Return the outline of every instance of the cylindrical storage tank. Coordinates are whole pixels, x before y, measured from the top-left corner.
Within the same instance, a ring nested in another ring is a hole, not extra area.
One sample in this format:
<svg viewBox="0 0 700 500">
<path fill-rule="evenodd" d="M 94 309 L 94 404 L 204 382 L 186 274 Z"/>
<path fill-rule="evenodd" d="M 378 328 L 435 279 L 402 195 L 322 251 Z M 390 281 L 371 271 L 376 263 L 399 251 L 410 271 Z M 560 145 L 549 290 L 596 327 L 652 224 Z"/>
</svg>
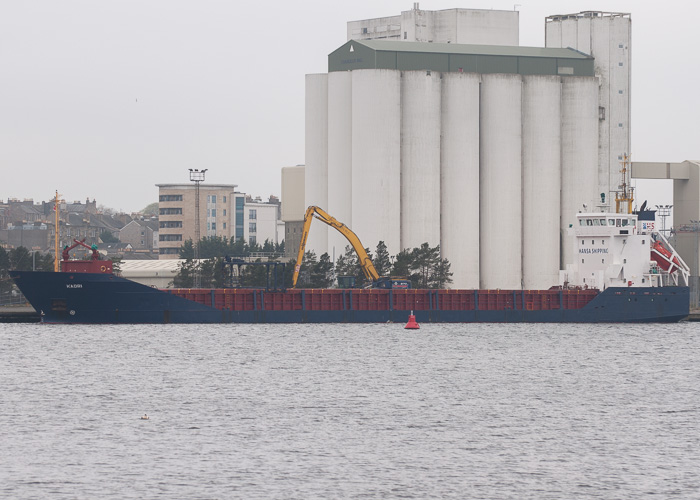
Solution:
<svg viewBox="0 0 700 500">
<path fill-rule="evenodd" d="M 521 76 L 510 74 L 483 74 L 482 78 L 480 108 L 480 278 L 481 288 L 521 289 L 522 267 L 521 239 L 522 235 L 521 122 Z"/>
<path fill-rule="evenodd" d="M 567 228 L 574 223 L 576 214 L 580 211 L 594 209 L 600 197 L 597 192 L 598 182 L 598 85 L 596 77 L 562 77 L 562 138 L 561 159 L 562 157 L 561 216 L 562 251 L 562 269 L 574 262 L 573 258 L 578 258 L 573 251 L 573 236 L 568 234 Z"/>
<path fill-rule="evenodd" d="M 444 73 L 442 77 L 441 158 L 440 220 L 441 230 L 441 255 L 451 263 L 452 280 L 450 288 L 479 289 L 479 113 L 480 76 L 474 73 Z"/>
<path fill-rule="evenodd" d="M 327 187 L 328 175 L 327 165 L 328 149 L 328 74 L 308 74 L 305 81 L 305 198 L 307 207 L 313 205 L 318 206 L 325 210 L 328 204 L 328 191 Z M 306 246 L 307 251 L 312 250 L 319 256 L 327 251 L 327 226 L 323 224 L 312 224 Z"/>
<path fill-rule="evenodd" d="M 401 125 L 400 94 L 400 72 L 396 70 L 367 69 L 369 70 L 352 70 L 352 228 L 364 246 L 374 251 L 379 241 L 384 241 L 390 254 L 395 256 L 400 250 L 400 129 Z"/>
<path fill-rule="evenodd" d="M 352 97 L 352 73 L 348 71 L 329 73 L 328 78 L 328 204 L 326 210 L 332 216 L 352 229 Z M 328 235 L 328 252 L 333 260 L 342 255 L 349 242 L 341 233 L 329 228 Z"/>
<path fill-rule="evenodd" d="M 556 76 L 528 75 L 523 77 L 522 104 L 522 149 L 523 209 L 522 213 L 523 227 L 523 285 L 525 289 L 546 289 L 558 283 L 560 266 L 560 235 L 561 143 L 561 78 Z"/>
<path fill-rule="evenodd" d="M 441 82 L 440 73 L 425 71 L 407 71 L 402 73 L 401 86 L 401 249 L 414 249 L 427 242 L 432 248 L 440 243 L 440 156 L 441 112 Z"/>
</svg>

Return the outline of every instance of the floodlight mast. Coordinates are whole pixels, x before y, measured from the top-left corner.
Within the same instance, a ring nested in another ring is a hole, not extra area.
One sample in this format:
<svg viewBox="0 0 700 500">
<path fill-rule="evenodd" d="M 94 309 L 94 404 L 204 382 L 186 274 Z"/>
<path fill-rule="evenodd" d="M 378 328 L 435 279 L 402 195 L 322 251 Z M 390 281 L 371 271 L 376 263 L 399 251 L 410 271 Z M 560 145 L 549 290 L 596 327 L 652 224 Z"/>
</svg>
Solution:
<svg viewBox="0 0 700 500">
<path fill-rule="evenodd" d="M 194 288 L 201 288 L 201 278 L 199 262 L 200 256 L 200 242 L 201 238 L 200 223 L 200 183 L 205 180 L 205 174 L 208 169 L 189 169 L 190 181 L 195 182 L 195 237 L 194 248 L 195 270 L 195 279 Z"/>
</svg>

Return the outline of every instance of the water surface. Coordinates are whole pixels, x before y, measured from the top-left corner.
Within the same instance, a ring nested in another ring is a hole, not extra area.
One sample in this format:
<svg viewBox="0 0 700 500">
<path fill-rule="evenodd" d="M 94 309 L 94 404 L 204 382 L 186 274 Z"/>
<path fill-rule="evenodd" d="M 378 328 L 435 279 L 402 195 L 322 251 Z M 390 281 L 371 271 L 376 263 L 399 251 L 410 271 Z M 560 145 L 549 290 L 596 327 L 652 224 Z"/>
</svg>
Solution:
<svg viewBox="0 0 700 500">
<path fill-rule="evenodd" d="M 108 499 L 185 498 L 307 499 L 312 498 L 479 498 L 548 499 L 573 498 L 700 498 L 700 339 L 696 323 L 670 325 L 423 325 L 420 331 L 405 331 L 401 325 L 241 325 L 90 326 L 0 325 L 0 496 L 7 498 L 104 498 Z"/>
</svg>

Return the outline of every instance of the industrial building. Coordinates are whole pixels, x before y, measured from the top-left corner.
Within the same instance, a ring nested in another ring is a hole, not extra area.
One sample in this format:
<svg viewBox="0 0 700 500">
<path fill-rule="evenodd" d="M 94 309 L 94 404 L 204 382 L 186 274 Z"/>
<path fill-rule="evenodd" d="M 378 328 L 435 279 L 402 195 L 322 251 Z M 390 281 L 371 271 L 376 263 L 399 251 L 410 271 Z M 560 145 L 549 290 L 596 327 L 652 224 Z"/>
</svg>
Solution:
<svg viewBox="0 0 700 500">
<path fill-rule="evenodd" d="M 517 47 L 517 12 L 458 10 L 423 12 L 417 7 L 396 18 L 348 22 L 349 41 L 328 56 L 328 73 L 306 76 L 306 205 L 319 205 L 357 232 L 365 246 L 373 248 L 381 239 L 391 254 L 425 243 L 441 245 L 442 255 L 452 263 L 453 288 L 546 288 L 558 282 L 558 272 L 573 256 L 566 230 L 579 209 L 597 204 L 600 193 L 610 194 L 612 179 L 619 179 L 619 164 L 611 160 L 629 152 L 629 102 L 610 96 L 621 89 L 626 100 L 629 94 L 629 15 L 590 13 L 585 16 L 547 18 L 547 48 Z M 339 254 L 346 244 L 340 235 L 318 226 L 309 236 L 309 247 L 319 253 Z M 613 53 L 600 62 L 589 51 L 567 48 L 571 30 L 578 29 L 582 49 L 623 45 L 620 62 Z M 480 25 L 495 30 L 472 30 L 470 43 L 464 43 L 466 24 L 451 20 L 480 19 Z M 409 28 L 417 18 L 423 34 Z M 600 79 L 600 64 L 605 67 L 607 82 Z M 611 117 L 617 121 L 613 131 L 607 123 Z M 379 30 L 383 23 L 396 29 Z M 614 22 L 616 29 L 602 29 Z"/>
</svg>

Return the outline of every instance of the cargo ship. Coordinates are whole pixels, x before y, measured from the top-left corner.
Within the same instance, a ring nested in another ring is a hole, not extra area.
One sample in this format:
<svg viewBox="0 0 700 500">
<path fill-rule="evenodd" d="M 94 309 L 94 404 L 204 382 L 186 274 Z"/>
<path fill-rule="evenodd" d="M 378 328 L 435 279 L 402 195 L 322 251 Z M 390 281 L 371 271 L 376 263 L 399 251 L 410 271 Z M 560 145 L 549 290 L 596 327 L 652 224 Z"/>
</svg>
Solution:
<svg viewBox="0 0 700 500">
<path fill-rule="evenodd" d="M 89 260 L 69 260 L 64 253 L 60 272 L 11 271 L 11 276 L 45 323 L 79 323 L 88 324 L 161 323 L 405 323 L 412 310 L 418 323 L 498 322 L 587 323 L 614 322 L 678 322 L 689 315 L 688 267 L 662 234 L 654 230 L 654 221 L 633 213 L 624 214 L 601 211 L 578 214 L 570 229 L 577 259 L 560 273 L 560 282 L 549 289 L 537 290 L 474 289 L 468 290 L 407 288 L 407 281 L 390 278 L 375 280 L 376 287 L 368 289 L 302 289 L 278 287 L 262 289 L 227 288 L 213 289 L 156 289 L 119 277 L 112 272 L 111 262 L 101 260 L 96 250 Z M 324 222 L 353 237 L 349 229 L 328 216 Z M 309 216 L 327 216 L 317 208 Z M 309 228 L 305 224 L 304 245 Z M 364 271 L 370 269 L 368 257 Z"/>
</svg>

